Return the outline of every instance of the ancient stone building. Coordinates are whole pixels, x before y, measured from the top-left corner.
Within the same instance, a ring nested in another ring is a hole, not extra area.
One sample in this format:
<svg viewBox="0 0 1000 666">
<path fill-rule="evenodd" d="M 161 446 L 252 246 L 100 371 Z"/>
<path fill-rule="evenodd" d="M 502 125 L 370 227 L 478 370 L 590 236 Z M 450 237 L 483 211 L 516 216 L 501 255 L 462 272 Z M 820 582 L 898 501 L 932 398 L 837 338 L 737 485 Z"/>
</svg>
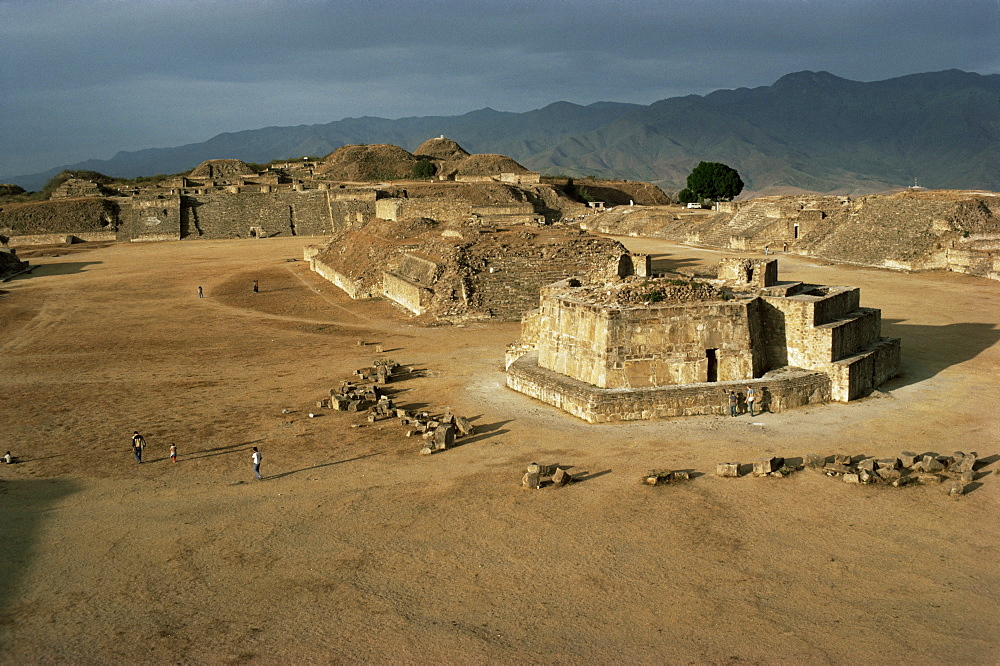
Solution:
<svg viewBox="0 0 1000 666">
<path fill-rule="evenodd" d="M 415 314 L 453 321 L 491 318 L 515 321 L 536 305 L 541 286 L 576 274 L 601 282 L 634 274 L 633 258 L 621 243 L 563 227 L 519 226 L 495 227 L 472 220 L 444 223 L 425 218 L 379 219 L 357 228 L 345 229 L 320 246 L 307 247 L 304 254 L 312 269 L 348 293 L 352 298 L 387 297 Z"/>
<path fill-rule="evenodd" d="M 899 340 L 880 337 L 880 311 L 861 307 L 857 288 L 778 281 L 776 260 L 724 259 L 716 281 L 632 278 L 617 284 L 596 284 L 570 279 L 542 288 L 539 308 L 523 318 L 522 339 L 508 350 L 508 386 L 592 422 L 641 419 L 724 412 L 726 391 L 755 386 L 765 409 L 777 411 L 808 403 L 851 400 L 866 394 L 899 371 Z"/>
</svg>

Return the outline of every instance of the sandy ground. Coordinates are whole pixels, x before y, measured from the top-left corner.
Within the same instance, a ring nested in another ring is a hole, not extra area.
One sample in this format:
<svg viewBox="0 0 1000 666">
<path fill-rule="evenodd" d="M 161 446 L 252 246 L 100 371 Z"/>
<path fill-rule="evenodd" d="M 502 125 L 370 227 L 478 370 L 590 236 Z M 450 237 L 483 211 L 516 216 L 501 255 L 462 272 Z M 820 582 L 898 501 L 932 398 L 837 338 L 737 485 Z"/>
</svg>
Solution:
<svg viewBox="0 0 1000 666">
<path fill-rule="evenodd" d="M 422 327 L 385 300 L 353 302 L 301 262 L 302 238 L 270 240 L 125 244 L 31 259 L 35 273 L 0 285 L 0 451 L 10 448 L 24 462 L 0 468 L 0 663 L 74 662 L 686 663 L 995 663 L 1000 661 L 998 477 L 1000 284 L 957 274 L 902 274 L 781 256 L 782 278 L 862 286 L 862 305 L 882 308 L 885 334 L 903 338 L 904 371 L 878 397 L 751 418 L 703 417 L 609 426 L 589 425 L 503 387 L 502 350 L 519 335 L 517 324 Z M 816 453 L 887 456 L 904 451 L 976 450 L 985 461 L 973 492 L 955 499 L 936 487 L 889 488 L 852 486 L 806 470 L 785 479 L 717 478 L 716 462 Z M 395 386 L 397 403 L 472 417 L 480 432 L 455 449 L 425 457 L 394 421 L 369 425 L 361 415 L 328 412 L 309 419 L 315 401 L 377 354 L 358 340 L 383 344 L 386 356 L 426 372 Z M 571 465 L 578 482 L 563 489 L 520 490 L 520 474 L 530 461 Z M 719 253 L 626 238 L 663 268 L 713 263 Z M 653 488 L 639 484 L 641 473 L 660 466 L 702 473 L 687 484 Z M 149 440 L 145 463 L 136 465 L 128 443 L 135 428 Z M 253 480 L 249 447 L 263 451 L 265 481 Z M 165 458 L 171 442 L 181 450 L 177 465 Z"/>
</svg>

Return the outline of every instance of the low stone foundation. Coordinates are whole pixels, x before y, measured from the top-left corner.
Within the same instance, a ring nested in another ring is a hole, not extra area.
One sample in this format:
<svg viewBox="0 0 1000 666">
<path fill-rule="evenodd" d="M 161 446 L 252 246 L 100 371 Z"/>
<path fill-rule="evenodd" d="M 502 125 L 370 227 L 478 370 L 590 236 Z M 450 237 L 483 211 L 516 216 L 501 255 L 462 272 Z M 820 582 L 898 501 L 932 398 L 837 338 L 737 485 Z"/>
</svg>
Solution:
<svg viewBox="0 0 1000 666">
<path fill-rule="evenodd" d="M 831 400 L 831 380 L 826 374 L 787 367 L 767 374 L 763 378 L 736 382 L 718 382 L 634 389 L 602 389 L 540 367 L 537 352 L 530 352 L 513 361 L 507 369 L 507 387 L 554 406 L 591 423 L 601 423 L 699 415 L 728 415 L 727 391 L 734 390 L 738 392 L 751 385 L 762 398 L 757 404 L 765 411 L 777 412 L 809 404 L 822 404 Z"/>
</svg>

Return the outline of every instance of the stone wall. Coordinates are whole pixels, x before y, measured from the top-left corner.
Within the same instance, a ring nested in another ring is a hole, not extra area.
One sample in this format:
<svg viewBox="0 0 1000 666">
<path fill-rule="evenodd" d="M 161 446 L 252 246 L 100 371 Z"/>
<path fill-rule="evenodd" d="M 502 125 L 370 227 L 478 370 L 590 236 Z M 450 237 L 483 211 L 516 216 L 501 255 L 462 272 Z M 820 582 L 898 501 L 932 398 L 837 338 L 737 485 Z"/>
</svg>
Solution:
<svg viewBox="0 0 1000 666">
<path fill-rule="evenodd" d="M 56 201 L 35 202 L 4 205 L 0 210 L 0 235 L 10 237 L 13 243 L 17 237 L 22 237 L 53 234 L 71 234 L 79 236 L 83 233 L 99 233 L 114 232 L 118 226 L 121 213 L 119 203 L 128 199 L 85 198 L 87 199 L 64 199 Z"/>
<path fill-rule="evenodd" d="M 376 216 L 382 219 L 391 220 L 398 220 L 406 218 L 427 218 L 442 222 L 470 218 L 473 212 L 473 205 L 471 201 L 442 198 L 427 198 L 393 198 L 381 199 L 376 202 Z"/>
<path fill-rule="evenodd" d="M 405 276 L 391 271 L 384 271 L 382 279 L 382 294 L 417 315 L 422 315 L 433 300 L 433 291 Z"/>
<path fill-rule="evenodd" d="M 538 400 L 554 406 L 591 423 L 600 423 L 728 413 L 727 390 L 742 391 L 747 386 L 753 386 L 762 398 L 760 406 L 768 411 L 777 412 L 805 405 L 829 402 L 831 395 L 831 379 L 823 373 L 789 370 L 781 371 L 757 380 L 692 384 L 667 387 L 602 389 L 541 367 L 536 352 L 522 355 L 510 365 L 507 372 L 507 386 Z"/>
<path fill-rule="evenodd" d="M 315 272 L 345 292 L 353 299 L 370 298 L 375 295 L 364 286 L 363 280 L 341 273 L 327 264 L 318 256 L 319 248 L 312 246 L 307 246 L 304 250 L 304 259 L 309 262 L 311 270 Z"/>
<path fill-rule="evenodd" d="M 537 341 L 539 364 L 543 367 L 601 388 L 633 388 L 685 384 L 710 381 L 710 372 L 715 374 L 715 381 L 741 380 L 753 377 L 755 368 L 763 367 L 763 358 L 755 363 L 751 337 L 752 301 L 747 299 L 697 305 L 675 305 L 612 309 L 566 297 L 544 298 L 540 313 L 529 321 L 539 329 L 526 335 Z"/>
<path fill-rule="evenodd" d="M 332 205 L 328 198 L 328 190 L 313 190 L 295 191 L 284 190 L 267 193 L 259 192 L 209 192 L 183 196 L 180 230 L 181 237 L 220 238 L 248 238 L 251 226 L 262 228 L 265 236 L 282 235 L 321 235 L 330 233 L 334 227 Z M 362 213 L 370 209 L 368 204 L 362 202 L 338 201 L 338 211 L 344 216 L 353 209 Z"/>
<path fill-rule="evenodd" d="M 138 242 L 152 241 L 179 240 L 181 236 L 181 197 L 177 195 L 147 195 L 131 197 L 120 203 L 122 213 L 117 236 L 118 240 Z"/>
</svg>

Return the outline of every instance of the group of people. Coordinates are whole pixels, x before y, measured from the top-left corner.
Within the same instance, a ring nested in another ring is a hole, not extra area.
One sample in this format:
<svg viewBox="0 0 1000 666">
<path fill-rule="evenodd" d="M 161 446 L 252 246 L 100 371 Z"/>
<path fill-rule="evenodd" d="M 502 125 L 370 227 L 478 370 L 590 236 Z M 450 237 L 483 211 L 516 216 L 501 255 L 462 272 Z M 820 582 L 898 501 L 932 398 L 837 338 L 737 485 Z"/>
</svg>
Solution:
<svg viewBox="0 0 1000 666">
<path fill-rule="evenodd" d="M 146 446 L 146 442 L 143 436 L 138 431 L 134 431 L 132 438 L 132 450 L 137 463 L 142 463 L 142 456 Z M 255 475 L 258 480 L 263 480 L 260 470 L 262 459 L 262 454 L 257 447 L 252 447 L 252 454 L 251 458 Z M 177 463 L 177 446 L 172 442 L 169 449 L 169 455 L 170 459 L 173 463 Z M 6 458 L 6 462 L 13 462 L 10 458 L 10 453 L 8 450 Z"/>
<path fill-rule="evenodd" d="M 748 386 L 746 388 L 745 401 L 747 406 L 747 410 L 750 416 L 756 416 L 754 411 L 757 400 L 757 392 L 755 388 Z M 727 395 L 730 417 L 736 417 L 738 412 L 739 395 L 734 390 L 730 390 Z"/>
</svg>

